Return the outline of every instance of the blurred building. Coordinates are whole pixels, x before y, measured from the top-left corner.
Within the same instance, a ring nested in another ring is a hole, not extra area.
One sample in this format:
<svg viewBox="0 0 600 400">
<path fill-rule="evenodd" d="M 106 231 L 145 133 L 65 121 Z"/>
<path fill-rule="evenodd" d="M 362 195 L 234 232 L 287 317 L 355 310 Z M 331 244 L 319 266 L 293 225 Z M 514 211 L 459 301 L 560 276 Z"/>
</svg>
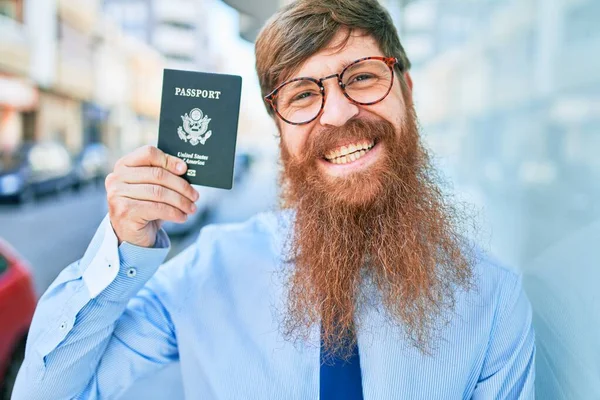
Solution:
<svg viewBox="0 0 600 400">
<path fill-rule="evenodd" d="M 152 45 L 162 53 L 165 57 L 168 67 L 176 69 L 189 70 L 205 69 L 208 64 L 206 54 L 202 45 L 208 32 L 202 28 L 202 23 L 200 8 L 203 1 L 187 0 L 154 0 L 153 6 L 154 27 L 152 37 Z"/>
<path fill-rule="evenodd" d="M 2 0 L 0 4 L 0 150 L 13 151 L 24 141 L 53 141 L 61 143 L 73 154 L 78 153 L 87 143 L 104 142 L 109 145 L 116 155 L 145 143 L 154 143 L 160 104 L 160 87 L 164 63 L 161 54 L 151 47 L 145 37 L 134 32 L 125 35 L 119 26 L 104 15 L 100 0 Z"/>
<path fill-rule="evenodd" d="M 103 15 L 96 29 L 95 70 L 95 97 L 97 106 L 88 111 L 94 113 L 98 123 L 96 129 L 102 132 L 103 141 L 112 150 L 115 157 L 143 144 L 151 144 L 155 142 L 160 105 L 160 92 L 164 62 L 159 53 L 137 37 L 124 34 L 119 27 L 107 16 Z"/>
<path fill-rule="evenodd" d="M 229 73 L 243 76 L 243 96 L 239 136 L 242 142 L 259 144 L 263 137 L 271 138 L 272 125 L 261 103 L 254 100 L 260 96 L 254 71 L 253 44 L 241 39 L 239 33 L 240 14 L 219 0 L 1 0 L 0 6 L 0 149 L 12 151 L 25 141 L 55 141 L 63 144 L 74 155 L 88 143 L 103 142 L 110 148 L 114 157 L 143 144 L 156 144 L 163 68 Z"/>
<path fill-rule="evenodd" d="M 260 147 L 272 140 L 273 124 L 264 109 L 264 104 L 255 100 L 260 98 L 260 92 L 254 68 L 254 58 L 253 43 L 240 38 L 240 21 L 245 19 L 239 11 L 229 7 L 222 0 L 104 0 L 104 8 L 106 16 L 117 23 L 125 34 L 135 37 L 158 51 L 163 56 L 165 68 L 233 74 L 243 76 L 243 85 L 238 138 L 242 147 Z M 155 92 L 154 99 L 160 100 L 160 92 Z M 161 79 L 153 81 L 161 84 Z"/>
<path fill-rule="evenodd" d="M 261 103 L 254 100 L 261 97 L 254 69 L 253 43 L 242 40 L 239 33 L 239 13 L 218 0 L 104 0 L 104 8 L 107 19 L 115 22 L 126 35 L 144 43 L 143 47 L 155 49 L 162 56 L 164 68 L 234 74 L 243 76 L 242 104 L 238 137 L 242 147 L 257 147 L 264 143 L 264 138 L 271 139 L 273 126 Z M 138 82 L 141 89 L 149 92 L 144 96 L 138 97 L 140 101 L 160 102 L 160 86 L 162 82 L 162 69 L 160 77 L 136 74 L 132 78 Z M 151 124 L 147 124 L 148 141 L 154 144 L 157 131 Z M 142 70 L 147 63 L 140 60 L 136 65 L 137 70 Z M 139 101 L 134 104 L 138 114 L 142 114 Z M 141 119 L 149 123 L 145 117 Z"/>
<path fill-rule="evenodd" d="M 34 68 L 47 68 L 50 79 L 38 82 L 43 89 L 40 95 L 40 103 L 36 118 L 35 139 L 40 140 L 54 140 L 64 143 L 71 152 L 78 152 L 84 145 L 83 129 L 88 107 L 93 107 L 93 82 L 94 77 L 93 56 L 93 29 L 98 17 L 97 1 L 91 0 L 80 1 L 72 0 L 59 0 L 55 2 L 45 2 L 45 6 L 41 7 L 42 0 L 29 0 L 26 4 L 27 14 L 33 19 L 29 25 L 32 39 L 37 49 L 48 45 L 56 52 L 46 51 L 37 61 L 42 61 L 42 65 L 33 65 Z M 53 3 L 54 8 L 47 6 Z M 101 138 L 90 138 L 97 141 Z"/>
<path fill-rule="evenodd" d="M 8 44 L 8 54 L 0 58 L 12 64 L 3 67 L 18 74 L 21 82 L 28 81 L 32 88 L 25 90 L 23 85 L 18 91 L 22 97 L 31 91 L 35 92 L 35 102 L 30 102 L 21 114 L 19 128 L 8 134 L 2 134 L 3 138 L 8 138 L 7 150 L 11 150 L 24 141 L 39 141 L 50 140 L 63 143 L 73 153 L 79 151 L 86 141 L 100 141 L 99 134 L 86 138 L 83 133 L 89 115 L 88 108 L 93 107 L 93 86 L 94 82 L 93 53 L 93 29 L 98 15 L 96 3 L 92 0 L 81 1 L 67 0 L 54 1 L 44 0 L 32 0 L 22 1 L 13 0 L 2 2 L 4 9 L 13 10 L 5 13 L 1 26 L 9 28 L 9 35 L 2 34 L 0 49 L 4 49 Z"/>
<path fill-rule="evenodd" d="M 590 149 L 599 147 L 600 57 L 590 54 L 591 48 L 600 48 L 600 29 L 593 23 L 600 18 L 600 3 L 592 0 L 556 0 L 540 2 L 532 0 L 487 2 L 420 0 L 407 4 L 402 15 L 402 33 L 409 56 L 416 55 L 413 71 L 417 109 L 428 140 L 452 171 L 453 179 L 473 191 L 488 206 L 491 225 L 496 227 L 494 249 L 514 265 L 522 265 L 570 231 L 581 228 L 593 218 L 600 218 L 600 213 L 591 200 L 600 193 L 600 184 L 592 177 L 600 175 L 598 159 Z"/>
<path fill-rule="evenodd" d="M 211 57 L 207 57 L 206 44 L 208 33 L 204 26 L 208 17 L 204 1 L 192 0 L 104 0 L 104 8 L 108 17 L 119 24 L 125 33 L 132 35 L 158 50 L 163 55 L 167 68 L 188 70 L 211 69 Z"/>
<path fill-rule="evenodd" d="M 32 136 L 31 117 L 38 104 L 39 93 L 35 84 L 29 77 L 29 72 L 31 60 L 31 47 L 24 21 L 24 11 L 22 1 L 1 1 L 0 6 L 0 138 L 0 151 L 9 151 L 15 148 L 23 139 L 27 135 Z"/>
</svg>

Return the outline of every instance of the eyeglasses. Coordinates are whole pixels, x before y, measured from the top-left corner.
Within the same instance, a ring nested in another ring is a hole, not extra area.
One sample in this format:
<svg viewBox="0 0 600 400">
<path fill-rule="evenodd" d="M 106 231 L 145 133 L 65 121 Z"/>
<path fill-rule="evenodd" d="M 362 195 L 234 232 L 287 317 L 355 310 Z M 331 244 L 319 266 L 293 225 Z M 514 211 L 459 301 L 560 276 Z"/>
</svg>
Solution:
<svg viewBox="0 0 600 400">
<path fill-rule="evenodd" d="M 394 67 L 399 61 L 393 57 L 365 57 L 352 62 L 338 74 L 333 74 L 320 79 L 316 79 L 308 77 L 300 77 L 284 82 L 264 98 L 280 118 L 287 123 L 294 125 L 300 125 L 309 123 L 316 119 L 324 108 L 325 100 L 325 88 L 322 81 L 336 77 L 343 93 L 352 103 L 360 105 L 371 105 L 382 101 L 389 93 L 393 85 Z"/>
</svg>

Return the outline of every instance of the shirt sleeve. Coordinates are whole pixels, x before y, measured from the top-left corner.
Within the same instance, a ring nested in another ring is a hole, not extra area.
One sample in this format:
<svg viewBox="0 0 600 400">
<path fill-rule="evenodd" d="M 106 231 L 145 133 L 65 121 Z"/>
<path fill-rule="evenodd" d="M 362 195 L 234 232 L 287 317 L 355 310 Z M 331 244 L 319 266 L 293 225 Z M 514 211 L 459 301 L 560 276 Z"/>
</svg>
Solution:
<svg viewBox="0 0 600 400">
<path fill-rule="evenodd" d="M 155 273 L 171 248 L 166 232 L 160 230 L 154 248 L 143 248 L 124 242 L 120 246 L 107 216 L 98 229 L 83 258 L 65 268 L 40 299 L 28 335 L 25 358 L 18 375 L 12 399 L 108 399 L 120 395 L 133 381 L 147 373 L 179 358 L 171 319 L 162 299 L 164 278 Z"/>
<path fill-rule="evenodd" d="M 532 324 L 532 312 L 530 303 L 523 289 L 520 276 L 511 274 L 501 291 L 499 304 L 486 356 L 480 377 L 472 396 L 473 400 L 506 399 L 534 399 L 535 357 L 535 351 L 534 330 Z"/>
</svg>

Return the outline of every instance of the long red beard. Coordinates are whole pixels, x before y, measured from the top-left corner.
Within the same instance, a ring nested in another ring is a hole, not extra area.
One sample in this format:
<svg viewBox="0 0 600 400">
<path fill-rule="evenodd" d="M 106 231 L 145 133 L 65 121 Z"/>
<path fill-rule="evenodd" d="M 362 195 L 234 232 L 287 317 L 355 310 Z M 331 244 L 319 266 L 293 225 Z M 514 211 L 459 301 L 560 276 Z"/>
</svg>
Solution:
<svg viewBox="0 0 600 400">
<path fill-rule="evenodd" d="M 331 354 L 346 357 L 355 337 L 351 333 L 359 327 L 359 310 L 368 299 L 363 295 L 366 277 L 377 289 L 378 295 L 392 321 L 400 325 L 410 341 L 421 350 L 427 351 L 435 330 L 454 307 L 456 289 L 469 289 L 471 282 L 471 267 L 474 261 L 472 251 L 458 231 L 462 221 L 461 214 L 447 203 L 437 183 L 437 177 L 420 142 L 414 112 L 410 112 L 401 132 L 396 132 L 392 124 L 384 120 L 351 120 L 341 128 L 330 128 L 310 138 L 300 160 L 291 157 L 285 146 L 281 145 L 283 166 L 282 181 L 284 206 L 294 208 L 296 212 L 289 259 L 294 266 L 289 282 L 288 310 L 285 319 L 285 333 L 289 338 L 308 337 L 311 328 L 320 322 L 324 347 Z M 317 165 L 317 160 L 340 139 L 365 139 L 376 139 L 384 146 L 383 156 L 365 172 L 354 174 L 348 179 L 334 179 L 323 174 Z"/>
</svg>

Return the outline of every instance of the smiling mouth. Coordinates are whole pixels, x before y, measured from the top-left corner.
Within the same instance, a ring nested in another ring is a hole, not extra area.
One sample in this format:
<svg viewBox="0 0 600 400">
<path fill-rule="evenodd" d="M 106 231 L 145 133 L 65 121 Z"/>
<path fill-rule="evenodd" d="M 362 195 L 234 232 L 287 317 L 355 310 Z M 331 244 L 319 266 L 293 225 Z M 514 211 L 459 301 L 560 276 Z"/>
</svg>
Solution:
<svg viewBox="0 0 600 400">
<path fill-rule="evenodd" d="M 351 144 L 338 147 L 327 152 L 323 158 L 327 161 L 334 164 L 345 164 L 353 162 L 363 157 L 376 145 L 376 141 L 371 139 L 372 140 L 363 139 L 365 140 L 360 140 Z"/>
</svg>

